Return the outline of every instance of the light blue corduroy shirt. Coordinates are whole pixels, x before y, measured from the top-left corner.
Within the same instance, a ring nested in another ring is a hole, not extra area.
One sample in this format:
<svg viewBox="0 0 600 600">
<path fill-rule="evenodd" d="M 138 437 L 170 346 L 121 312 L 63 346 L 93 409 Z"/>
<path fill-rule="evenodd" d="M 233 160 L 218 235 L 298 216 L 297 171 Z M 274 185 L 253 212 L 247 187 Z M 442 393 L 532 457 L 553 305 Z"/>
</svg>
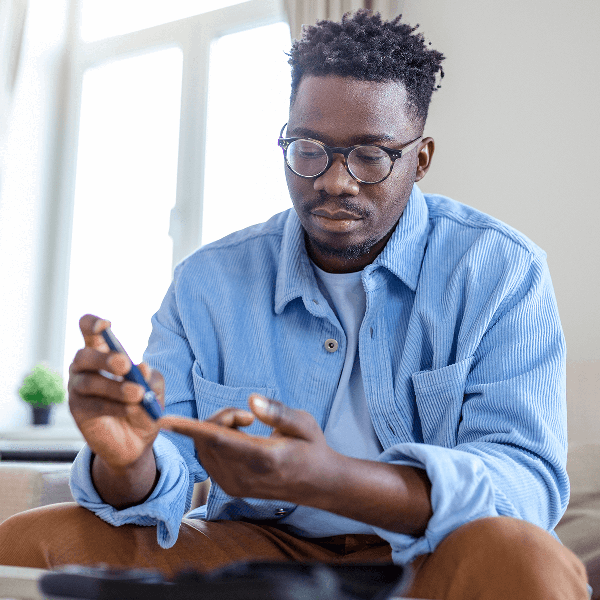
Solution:
<svg viewBox="0 0 600 600">
<path fill-rule="evenodd" d="M 433 514 L 423 537 L 417 538 L 373 527 L 373 531 L 391 543 L 394 562 L 405 563 L 434 549 L 447 534 L 466 522 L 484 516 L 507 515 L 524 519 L 551 531 L 567 507 L 569 491 L 566 463 L 565 345 L 544 252 L 520 233 L 487 215 L 442 196 L 424 195 L 415 185 L 407 207 L 391 239 L 376 260 L 363 270 L 362 280 L 366 295 L 366 309 L 359 335 L 359 356 L 365 395 L 375 432 L 384 451 L 376 460 L 425 468 L 431 481 Z M 313 414 L 321 427 L 325 428 L 345 359 L 346 335 L 321 292 L 305 249 L 302 227 L 295 212 L 291 210 L 197 250 L 178 265 L 173 281 L 158 312 L 152 318 L 153 330 L 143 359 L 165 376 L 167 413 L 203 419 L 225 406 L 247 407 L 247 397 L 254 391 Z M 189 509 L 194 482 L 207 478 L 189 438 L 162 432 L 153 446 L 161 478 L 149 499 L 143 504 L 119 511 L 101 501 L 90 480 L 90 451 L 86 446 L 73 465 L 71 484 L 75 499 L 111 524 L 157 525 L 158 541 L 164 548 L 175 544 L 182 515 Z M 288 502 L 230 497 L 213 483 L 207 505 L 193 514 L 208 519 L 278 520 L 296 508 Z M 267 436 L 269 429 L 257 421 L 247 432 Z M 338 341 L 338 350 L 330 353 L 324 345 L 329 338 Z"/>
</svg>

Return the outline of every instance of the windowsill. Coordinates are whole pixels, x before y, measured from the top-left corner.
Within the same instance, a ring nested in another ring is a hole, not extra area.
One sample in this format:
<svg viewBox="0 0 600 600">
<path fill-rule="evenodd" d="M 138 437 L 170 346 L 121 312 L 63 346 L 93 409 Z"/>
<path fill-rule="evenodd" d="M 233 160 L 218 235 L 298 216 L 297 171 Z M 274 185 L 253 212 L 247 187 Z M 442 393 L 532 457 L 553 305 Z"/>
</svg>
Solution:
<svg viewBox="0 0 600 600">
<path fill-rule="evenodd" d="M 72 462 L 85 443 L 81 434 L 75 427 L 41 426 L 28 425 L 0 432 L 0 461 L 39 462 Z"/>
<path fill-rule="evenodd" d="M 74 426 L 43 425 L 45 426 L 24 425 L 19 427 L 8 430 L 0 431 L 0 441 L 10 441 L 22 443 L 30 443 L 34 444 L 45 443 L 49 444 L 66 442 L 73 443 L 83 443 L 83 437 L 80 431 Z"/>
</svg>

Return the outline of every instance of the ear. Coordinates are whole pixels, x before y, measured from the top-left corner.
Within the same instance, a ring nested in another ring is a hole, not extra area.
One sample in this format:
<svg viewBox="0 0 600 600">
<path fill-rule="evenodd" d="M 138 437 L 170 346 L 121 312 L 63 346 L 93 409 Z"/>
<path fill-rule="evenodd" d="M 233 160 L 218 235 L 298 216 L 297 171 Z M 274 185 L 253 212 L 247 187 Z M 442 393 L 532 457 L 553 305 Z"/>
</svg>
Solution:
<svg viewBox="0 0 600 600">
<path fill-rule="evenodd" d="M 415 181 L 420 181 L 426 174 L 430 167 L 435 148 L 435 144 L 434 139 L 430 137 L 425 137 L 420 143 L 418 147 L 418 155 L 417 153 L 418 160 Z"/>
</svg>

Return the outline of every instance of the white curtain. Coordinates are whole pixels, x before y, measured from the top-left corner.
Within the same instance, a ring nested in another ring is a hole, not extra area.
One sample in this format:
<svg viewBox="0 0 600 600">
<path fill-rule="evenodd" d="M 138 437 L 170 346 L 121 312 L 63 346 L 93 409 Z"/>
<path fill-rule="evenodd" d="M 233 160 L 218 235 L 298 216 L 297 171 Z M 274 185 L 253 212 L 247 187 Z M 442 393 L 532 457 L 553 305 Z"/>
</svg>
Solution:
<svg viewBox="0 0 600 600">
<path fill-rule="evenodd" d="M 8 119 L 9 111 L 16 82 L 23 40 L 27 8 L 27 0 L 0 0 L 0 141 L 3 135 Z"/>
<path fill-rule="evenodd" d="M 390 19 L 400 14 L 400 0 L 283 0 L 288 18 L 292 38 L 298 39 L 301 35 L 302 25 L 314 25 L 316 21 L 321 19 L 340 20 L 344 13 L 362 8 L 368 8 L 380 13 L 384 19 Z"/>
</svg>

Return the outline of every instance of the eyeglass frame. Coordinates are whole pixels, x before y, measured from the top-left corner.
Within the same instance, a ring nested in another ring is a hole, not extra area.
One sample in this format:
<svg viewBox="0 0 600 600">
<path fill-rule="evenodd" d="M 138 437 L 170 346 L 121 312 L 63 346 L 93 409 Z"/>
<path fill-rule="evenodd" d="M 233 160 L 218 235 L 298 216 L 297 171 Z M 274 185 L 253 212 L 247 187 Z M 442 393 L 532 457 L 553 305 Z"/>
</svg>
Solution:
<svg viewBox="0 0 600 600">
<path fill-rule="evenodd" d="M 366 184 L 377 184 L 383 182 L 391 174 L 396 160 L 401 158 L 404 152 L 409 151 L 423 139 L 423 135 L 409 142 L 399 149 L 393 149 L 383 146 L 375 144 L 359 144 L 348 147 L 330 147 L 319 140 L 303 137 L 296 137 L 286 138 L 282 137 L 283 131 L 288 126 L 286 122 L 280 132 L 278 140 L 278 146 L 283 149 L 285 163 L 288 168 L 297 176 L 308 179 L 315 179 L 321 176 L 330 168 L 334 161 L 333 154 L 342 154 L 344 158 L 343 164 L 350 176 L 359 183 Z M 362 180 L 352 173 L 348 165 L 347 159 L 351 152 L 360 147 L 368 147 L 373 146 L 386 152 L 391 160 L 389 171 L 383 178 L 377 181 L 366 181 Z M 317 144 L 323 148 L 328 158 L 327 164 L 323 170 L 315 175 L 303 175 L 295 171 L 290 165 L 287 159 L 287 149 L 293 142 L 299 140 L 306 140 Z"/>
</svg>

